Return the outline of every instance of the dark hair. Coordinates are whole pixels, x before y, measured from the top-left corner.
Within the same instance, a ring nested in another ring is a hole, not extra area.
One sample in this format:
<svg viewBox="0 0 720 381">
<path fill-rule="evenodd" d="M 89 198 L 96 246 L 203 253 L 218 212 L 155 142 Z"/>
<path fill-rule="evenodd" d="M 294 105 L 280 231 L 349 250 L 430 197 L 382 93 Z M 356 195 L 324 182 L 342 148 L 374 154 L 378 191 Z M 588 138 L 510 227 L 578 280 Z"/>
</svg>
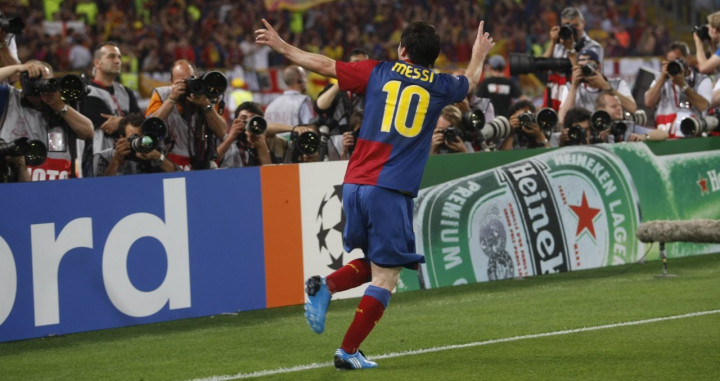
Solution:
<svg viewBox="0 0 720 381">
<path fill-rule="evenodd" d="M 567 111 L 563 123 L 563 128 L 569 128 L 578 123 L 585 121 L 589 121 L 591 117 L 591 112 L 585 108 L 581 107 L 574 107 Z"/>
<path fill-rule="evenodd" d="M 143 126 L 142 125 L 145 120 L 145 116 L 142 113 L 134 112 L 135 113 L 130 113 L 126 115 L 121 118 L 118 124 L 118 131 L 121 137 L 125 137 L 125 129 L 128 124 L 137 127 Z"/>
<path fill-rule="evenodd" d="M 234 112 L 234 118 L 237 118 L 240 112 L 244 110 L 250 111 L 249 112 L 260 116 L 264 116 L 264 113 L 260 105 L 257 103 L 249 101 L 246 101 L 237 106 Z"/>
<path fill-rule="evenodd" d="M 421 22 L 417 21 L 410 24 L 403 30 L 400 43 L 406 50 L 411 62 L 424 67 L 432 67 L 440 52 L 440 38 L 434 26 L 426 22 Z"/>
<path fill-rule="evenodd" d="M 363 48 L 359 47 L 351 49 L 347 56 L 348 60 L 349 60 L 350 57 L 357 55 L 363 55 L 367 57 L 369 57 L 370 56 L 367 50 Z"/>
<path fill-rule="evenodd" d="M 666 54 L 675 50 L 679 50 L 682 53 L 683 57 L 688 57 L 690 54 L 690 50 L 688 44 L 684 42 L 680 41 L 676 41 L 669 44 L 666 50 Z"/>
<path fill-rule="evenodd" d="M 534 113 L 536 109 L 534 105 L 531 101 L 527 100 L 521 100 L 511 105 L 508 110 L 508 115 L 512 115 L 518 111 L 519 110 L 526 108 L 530 109 L 530 111 Z"/>
<path fill-rule="evenodd" d="M 101 49 L 106 46 L 111 46 L 119 48 L 119 46 L 116 42 L 110 41 L 105 41 L 97 45 L 94 51 L 93 58 L 96 59 L 100 59 L 102 56 Z"/>
</svg>

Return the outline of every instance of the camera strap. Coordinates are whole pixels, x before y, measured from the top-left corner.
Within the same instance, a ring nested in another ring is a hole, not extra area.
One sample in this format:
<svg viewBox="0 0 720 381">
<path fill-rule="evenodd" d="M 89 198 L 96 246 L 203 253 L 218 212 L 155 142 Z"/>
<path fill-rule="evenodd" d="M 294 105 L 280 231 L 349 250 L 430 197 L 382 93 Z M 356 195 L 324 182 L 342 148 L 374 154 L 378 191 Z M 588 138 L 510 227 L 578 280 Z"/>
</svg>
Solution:
<svg viewBox="0 0 720 381">
<path fill-rule="evenodd" d="M 1 85 L 0 88 L 0 125 L 1 127 L 4 123 L 5 116 L 5 112 L 7 108 L 9 92 L 9 88 L 8 85 Z"/>
</svg>

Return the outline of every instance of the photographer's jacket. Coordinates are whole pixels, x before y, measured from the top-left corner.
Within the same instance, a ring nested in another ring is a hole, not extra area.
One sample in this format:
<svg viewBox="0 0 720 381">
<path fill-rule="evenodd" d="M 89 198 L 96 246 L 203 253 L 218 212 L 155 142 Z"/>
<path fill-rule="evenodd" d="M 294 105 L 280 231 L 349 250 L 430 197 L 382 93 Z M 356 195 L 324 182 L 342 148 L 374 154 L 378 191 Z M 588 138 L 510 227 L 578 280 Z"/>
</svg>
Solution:
<svg viewBox="0 0 720 381">
<path fill-rule="evenodd" d="M 71 173 L 71 156 L 68 144 L 68 129 L 63 127 L 63 120 L 45 105 L 42 111 L 29 107 L 23 107 L 22 92 L 13 86 L 0 86 L 0 92 L 7 95 L 7 104 L 3 111 L 4 121 L 0 131 L 0 137 L 8 143 L 25 136 L 30 140 L 38 140 L 44 143 L 48 148 L 47 158 L 41 166 L 28 166 L 32 181 L 67 179 Z"/>
<path fill-rule="evenodd" d="M 193 138 L 191 135 L 192 127 L 206 122 L 202 111 L 194 112 L 190 115 L 184 115 L 182 106 L 179 102 L 173 108 L 166 120 L 168 127 L 168 135 L 171 141 L 168 146 L 168 159 L 185 171 L 191 170 L 191 158 L 196 155 L 193 145 Z M 166 102 L 171 94 L 172 86 L 159 87 L 154 90 L 146 112 L 147 117 L 162 106 L 162 103 Z M 192 105 L 188 105 L 188 110 L 191 106 Z"/>
<path fill-rule="evenodd" d="M 667 80 L 662 88 L 655 115 L 655 124 L 656 128 L 668 132 L 670 138 L 682 137 L 683 135 L 679 127 L 681 120 L 691 115 L 700 116 L 706 115 L 708 113 L 699 110 L 693 105 L 691 105 L 687 96 L 680 87 L 674 84 L 671 80 Z M 709 102 L 711 101 L 713 84 L 711 79 L 707 76 L 691 70 L 691 74 L 685 78 L 686 83 L 696 92 Z M 650 85 L 651 89 L 656 84 L 656 80 Z"/>
</svg>

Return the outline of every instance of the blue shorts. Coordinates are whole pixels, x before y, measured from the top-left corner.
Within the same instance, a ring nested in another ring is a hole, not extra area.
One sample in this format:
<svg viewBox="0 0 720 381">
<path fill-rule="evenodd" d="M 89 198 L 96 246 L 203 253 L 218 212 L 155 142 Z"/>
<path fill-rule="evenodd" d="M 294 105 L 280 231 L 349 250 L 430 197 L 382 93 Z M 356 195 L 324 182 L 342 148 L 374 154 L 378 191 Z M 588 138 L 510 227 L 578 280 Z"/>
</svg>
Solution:
<svg viewBox="0 0 720 381">
<path fill-rule="evenodd" d="M 346 220 L 343 236 L 345 250 L 349 252 L 356 248 L 361 249 L 369 260 L 377 265 L 384 267 L 404 267 L 416 269 L 418 263 L 425 263 L 425 257 L 415 252 L 415 238 L 412 225 L 413 201 L 412 197 L 390 189 L 369 185 L 343 184 L 343 208 Z"/>
</svg>

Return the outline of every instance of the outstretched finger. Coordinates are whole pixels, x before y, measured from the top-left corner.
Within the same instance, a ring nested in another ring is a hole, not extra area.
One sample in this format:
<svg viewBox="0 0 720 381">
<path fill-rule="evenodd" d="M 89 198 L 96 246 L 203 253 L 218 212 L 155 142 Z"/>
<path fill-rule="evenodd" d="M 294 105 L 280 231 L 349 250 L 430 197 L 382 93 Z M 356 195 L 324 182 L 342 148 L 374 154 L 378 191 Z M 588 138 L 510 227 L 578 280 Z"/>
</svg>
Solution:
<svg viewBox="0 0 720 381">
<path fill-rule="evenodd" d="M 263 18 L 261 21 L 269 31 L 275 31 L 271 24 L 265 19 Z"/>
<path fill-rule="evenodd" d="M 478 35 L 484 35 L 483 31 L 484 29 L 484 20 L 481 20 L 479 24 L 478 31 Z"/>
</svg>

